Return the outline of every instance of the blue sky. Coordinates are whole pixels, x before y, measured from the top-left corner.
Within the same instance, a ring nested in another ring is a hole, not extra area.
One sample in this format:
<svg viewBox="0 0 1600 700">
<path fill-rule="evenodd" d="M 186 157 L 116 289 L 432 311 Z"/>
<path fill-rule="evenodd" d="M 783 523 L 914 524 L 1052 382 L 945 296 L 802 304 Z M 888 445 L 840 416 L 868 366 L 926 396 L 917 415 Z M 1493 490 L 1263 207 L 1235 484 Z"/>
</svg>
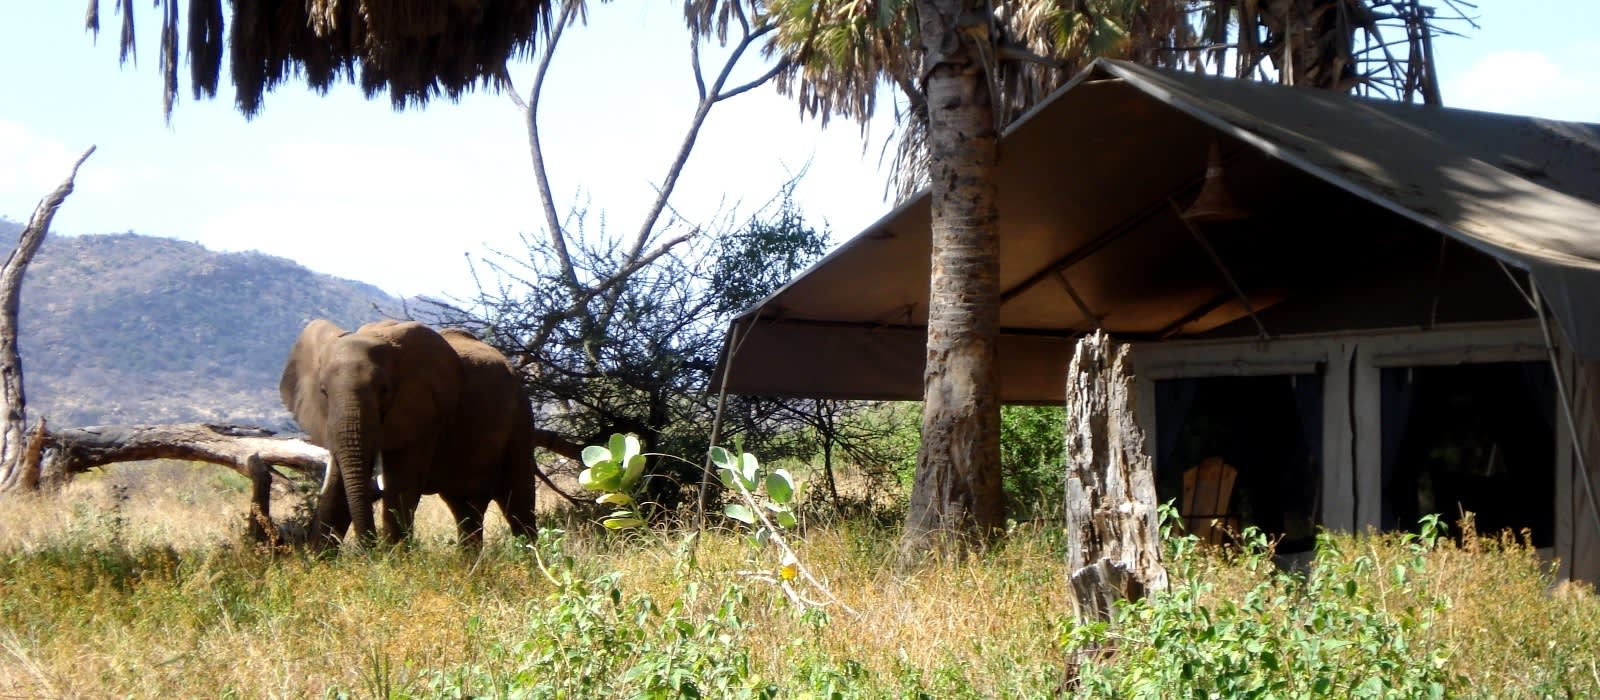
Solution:
<svg viewBox="0 0 1600 700">
<path fill-rule="evenodd" d="M 0 4 L 0 216 L 23 221 L 84 147 L 99 145 L 52 230 L 64 234 L 132 231 L 199 242 L 216 250 L 257 250 L 294 259 L 318 271 L 368 281 L 396 294 L 468 294 L 472 288 L 465 257 L 519 249 L 518 234 L 540 230 L 525 135 L 516 110 L 506 95 L 486 93 L 401 113 L 344 85 L 321 97 L 294 83 L 268 95 L 263 112 L 250 122 L 232 108 L 230 84 L 222 86 L 218 100 L 195 102 L 182 95 L 169 127 L 161 116 L 154 26 L 143 27 L 139 66 L 117 66 L 114 21 L 96 43 L 81 29 L 83 2 Z M 603 211 L 607 228 L 618 235 L 633 231 L 682 136 L 693 107 L 693 85 L 678 3 L 634 2 L 593 5 L 589 26 L 571 32 L 556 56 L 541 122 L 559 203 L 586 202 L 594 229 Z M 768 200 L 790 174 L 810 164 L 797 196 L 809 220 L 832 228 L 836 241 L 853 234 L 888 210 L 878 155 L 890 125 L 886 113 L 865 134 L 854 124 L 834 121 L 827 129 L 800 119 L 794 104 L 768 87 L 724 103 L 713 112 L 672 204 L 687 225 L 713 225 L 720 211 L 748 212 Z M 1445 102 L 1454 106 L 1600 123 L 1600 0 L 1475 0 L 1481 28 L 1436 45 Z M 523 89 L 533 69 L 522 64 L 511 73 Z"/>
</svg>

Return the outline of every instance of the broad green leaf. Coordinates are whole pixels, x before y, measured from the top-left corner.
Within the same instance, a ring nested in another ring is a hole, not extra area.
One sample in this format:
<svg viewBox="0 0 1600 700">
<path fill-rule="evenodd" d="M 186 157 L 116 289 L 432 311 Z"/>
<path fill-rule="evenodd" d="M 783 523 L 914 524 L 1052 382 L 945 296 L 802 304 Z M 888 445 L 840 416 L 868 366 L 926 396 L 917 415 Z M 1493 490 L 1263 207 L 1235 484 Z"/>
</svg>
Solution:
<svg viewBox="0 0 1600 700">
<path fill-rule="evenodd" d="M 626 460 L 627 464 L 621 475 L 620 482 L 621 491 L 631 491 L 634 485 L 642 474 L 647 460 L 645 456 L 641 454 L 634 454 Z"/>
<path fill-rule="evenodd" d="M 581 454 L 582 460 L 586 467 L 592 467 L 599 463 L 612 460 L 611 451 L 604 447 L 592 445 L 584 448 Z"/>
<path fill-rule="evenodd" d="M 627 436 L 619 433 L 614 433 L 609 437 L 608 445 L 613 460 L 619 462 L 625 459 L 627 452 Z"/>
<path fill-rule="evenodd" d="M 615 462 L 607 461 L 597 464 L 584 472 L 590 474 L 590 484 L 584 487 L 592 490 L 614 492 L 620 490 L 620 480 L 621 472 Z M 580 484 L 582 484 L 582 478 L 580 474 Z"/>
<path fill-rule="evenodd" d="M 633 457 L 642 453 L 641 443 L 635 435 L 629 434 L 624 436 L 624 447 L 623 451 L 619 457 L 619 461 L 630 461 Z"/>
<path fill-rule="evenodd" d="M 744 505 L 740 504 L 727 504 L 724 510 L 725 515 L 736 520 L 749 524 L 755 524 L 756 518 L 752 511 Z"/>
<path fill-rule="evenodd" d="M 621 507 L 630 507 L 634 503 L 633 499 L 624 493 L 616 492 L 612 492 L 603 495 L 596 499 L 596 504 L 607 505 L 611 505 Z"/>
<path fill-rule="evenodd" d="M 755 455 L 748 453 L 743 453 L 740 477 L 746 489 L 752 492 L 754 492 L 758 485 L 757 479 L 760 467 L 759 462 Z"/>
<path fill-rule="evenodd" d="M 794 493 L 794 487 L 791 474 L 785 469 L 779 468 L 768 473 L 766 477 L 766 484 L 767 494 L 770 499 L 781 504 L 787 504 L 792 500 Z"/>
<path fill-rule="evenodd" d="M 736 482 L 737 476 L 737 471 L 732 468 L 719 468 L 717 470 L 719 478 L 726 489 L 737 490 Z"/>
<path fill-rule="evenodd" d="M 791 529 L 797 525 L 797 520 L 795 516 L 792 512 L 785 510 L 775 514 L 775 519 L 780 526 L 786 529 Z"/>
<path fill-rule="evenodd" d="M 711 459 L 714 465 L 721 469 L 734 469 L 736 465 L 736 461 L 733 454 L 728 450 L 720 446 L 712 446 L 709 451 Z"/>
<path fill-rule="evenodd" d="M 617 517 L 610 517 L 601 522 L 608 529 L 616 530 L 636 528 L 644 525 L 645 521 L 636 517 L 621 518 Z"/>
</svg>

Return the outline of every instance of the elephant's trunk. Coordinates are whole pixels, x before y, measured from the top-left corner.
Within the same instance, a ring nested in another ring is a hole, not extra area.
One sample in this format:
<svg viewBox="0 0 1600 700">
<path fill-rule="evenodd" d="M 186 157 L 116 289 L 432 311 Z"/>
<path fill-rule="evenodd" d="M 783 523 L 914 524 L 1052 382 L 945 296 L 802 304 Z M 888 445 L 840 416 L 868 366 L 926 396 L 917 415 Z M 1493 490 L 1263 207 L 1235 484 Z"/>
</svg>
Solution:
<svg viewBox="0 0 1600 700">
<path fill-rule="evenodd" d="M 375 539 L 376 529 L 372 508 L 373 496 L 369 491 L 375 464 L 380 450 L 379 429 L 375 410 L 363 410 L 358 401 L 349 401 L 336 419 L 338 427 L 333 440 L 333 455 L 339 466 L 354 533 L 361 544 L 369 544 Z"/>
</svg>

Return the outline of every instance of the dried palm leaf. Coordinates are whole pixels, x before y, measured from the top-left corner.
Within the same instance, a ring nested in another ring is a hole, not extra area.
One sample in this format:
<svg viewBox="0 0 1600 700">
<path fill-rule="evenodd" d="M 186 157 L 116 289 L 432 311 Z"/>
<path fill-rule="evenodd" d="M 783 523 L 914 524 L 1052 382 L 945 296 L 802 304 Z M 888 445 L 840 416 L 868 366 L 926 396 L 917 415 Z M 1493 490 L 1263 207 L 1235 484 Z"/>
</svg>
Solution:
<svg viewBox="0 0 1600 700">
<path fill-rule="evenodd" d="M 263 95 L 289 78 L 303 78 L 310 87 L 323 92 L 340 79 L 357 82 L 369 97 L 387 90 L 396 108 L 423 103 L 441 95 L 454 99 L 475 87 L 492 85 L 510 57 L 531 52 L 535 37 L 547 30 L 552 0 L 233 0 L 232 33 L 226 38 L 232 56 L 230 66 L 239 109 L 249 116 L 259 111 Z M 224 20 L 221 0 L 187 0 L 187 53 L 194 96 L 214 96 L 221 66 Z M 161 50 L 165 106 L 169 113 L 176 96 L 180 0 L 154 0 L 162 11 Z M 122 18 L 121 59 L 136 55 L 132 0 L 116 0 Z M 98 0 L 91 0 L 85 21 L 87 29 L 99 31 Z"/>
</svg>

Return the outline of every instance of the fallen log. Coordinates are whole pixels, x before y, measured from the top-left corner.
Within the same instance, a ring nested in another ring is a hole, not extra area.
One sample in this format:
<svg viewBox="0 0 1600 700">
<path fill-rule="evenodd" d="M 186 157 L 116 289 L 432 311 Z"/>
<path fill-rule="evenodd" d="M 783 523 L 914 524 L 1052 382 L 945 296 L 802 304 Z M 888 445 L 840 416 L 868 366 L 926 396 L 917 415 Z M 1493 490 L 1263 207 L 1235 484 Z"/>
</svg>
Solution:
<svg viewBox="0 0 1600 700">
<path fill-rule="evenodd" d="M 261 427 L 198 423 L 190 424 L 93 426 L 52 431 L 43 428 L 41 423 L 32 435 L 38 446 L 28 450 L 22 472 L 54 488 L 87 470 L 120 462 L 165 459 L 205 462 L 226 466 L 249 478 L 257 478 L 249 463 L 254 456 L 269 466 L 286 466 L 319 479 L 327 468 L 329 454 L 325 449 L 298 438 L 282 436 Z M 535 430 L 534 445 L 575 460 L 581 460 L 581 448 L 550 430 Z M 539 469 L 534 473 L 557 494 L 575 504 L 583 502 L 559 488 Z"/>
<path fill-rule="evenodd" d="M 250 464 L 253 457 L 268 465 L 287 467 L 320 479 L 328 463 L 328 451 L 301 439 L 281 436 L 267 429 L 244 426 L 195 423 L 191 424 L 94 426 L 53 431 L 40 431 L 42 451 L 28 455 L 42 462 L 27 466 L 38 470 L 46 484 L 58 486 L 76 475 L 98 467 L 120 462 L 165 459 L 206 462 L 226 466 L 249 478 L 254 478 Z"/>
</svg>

